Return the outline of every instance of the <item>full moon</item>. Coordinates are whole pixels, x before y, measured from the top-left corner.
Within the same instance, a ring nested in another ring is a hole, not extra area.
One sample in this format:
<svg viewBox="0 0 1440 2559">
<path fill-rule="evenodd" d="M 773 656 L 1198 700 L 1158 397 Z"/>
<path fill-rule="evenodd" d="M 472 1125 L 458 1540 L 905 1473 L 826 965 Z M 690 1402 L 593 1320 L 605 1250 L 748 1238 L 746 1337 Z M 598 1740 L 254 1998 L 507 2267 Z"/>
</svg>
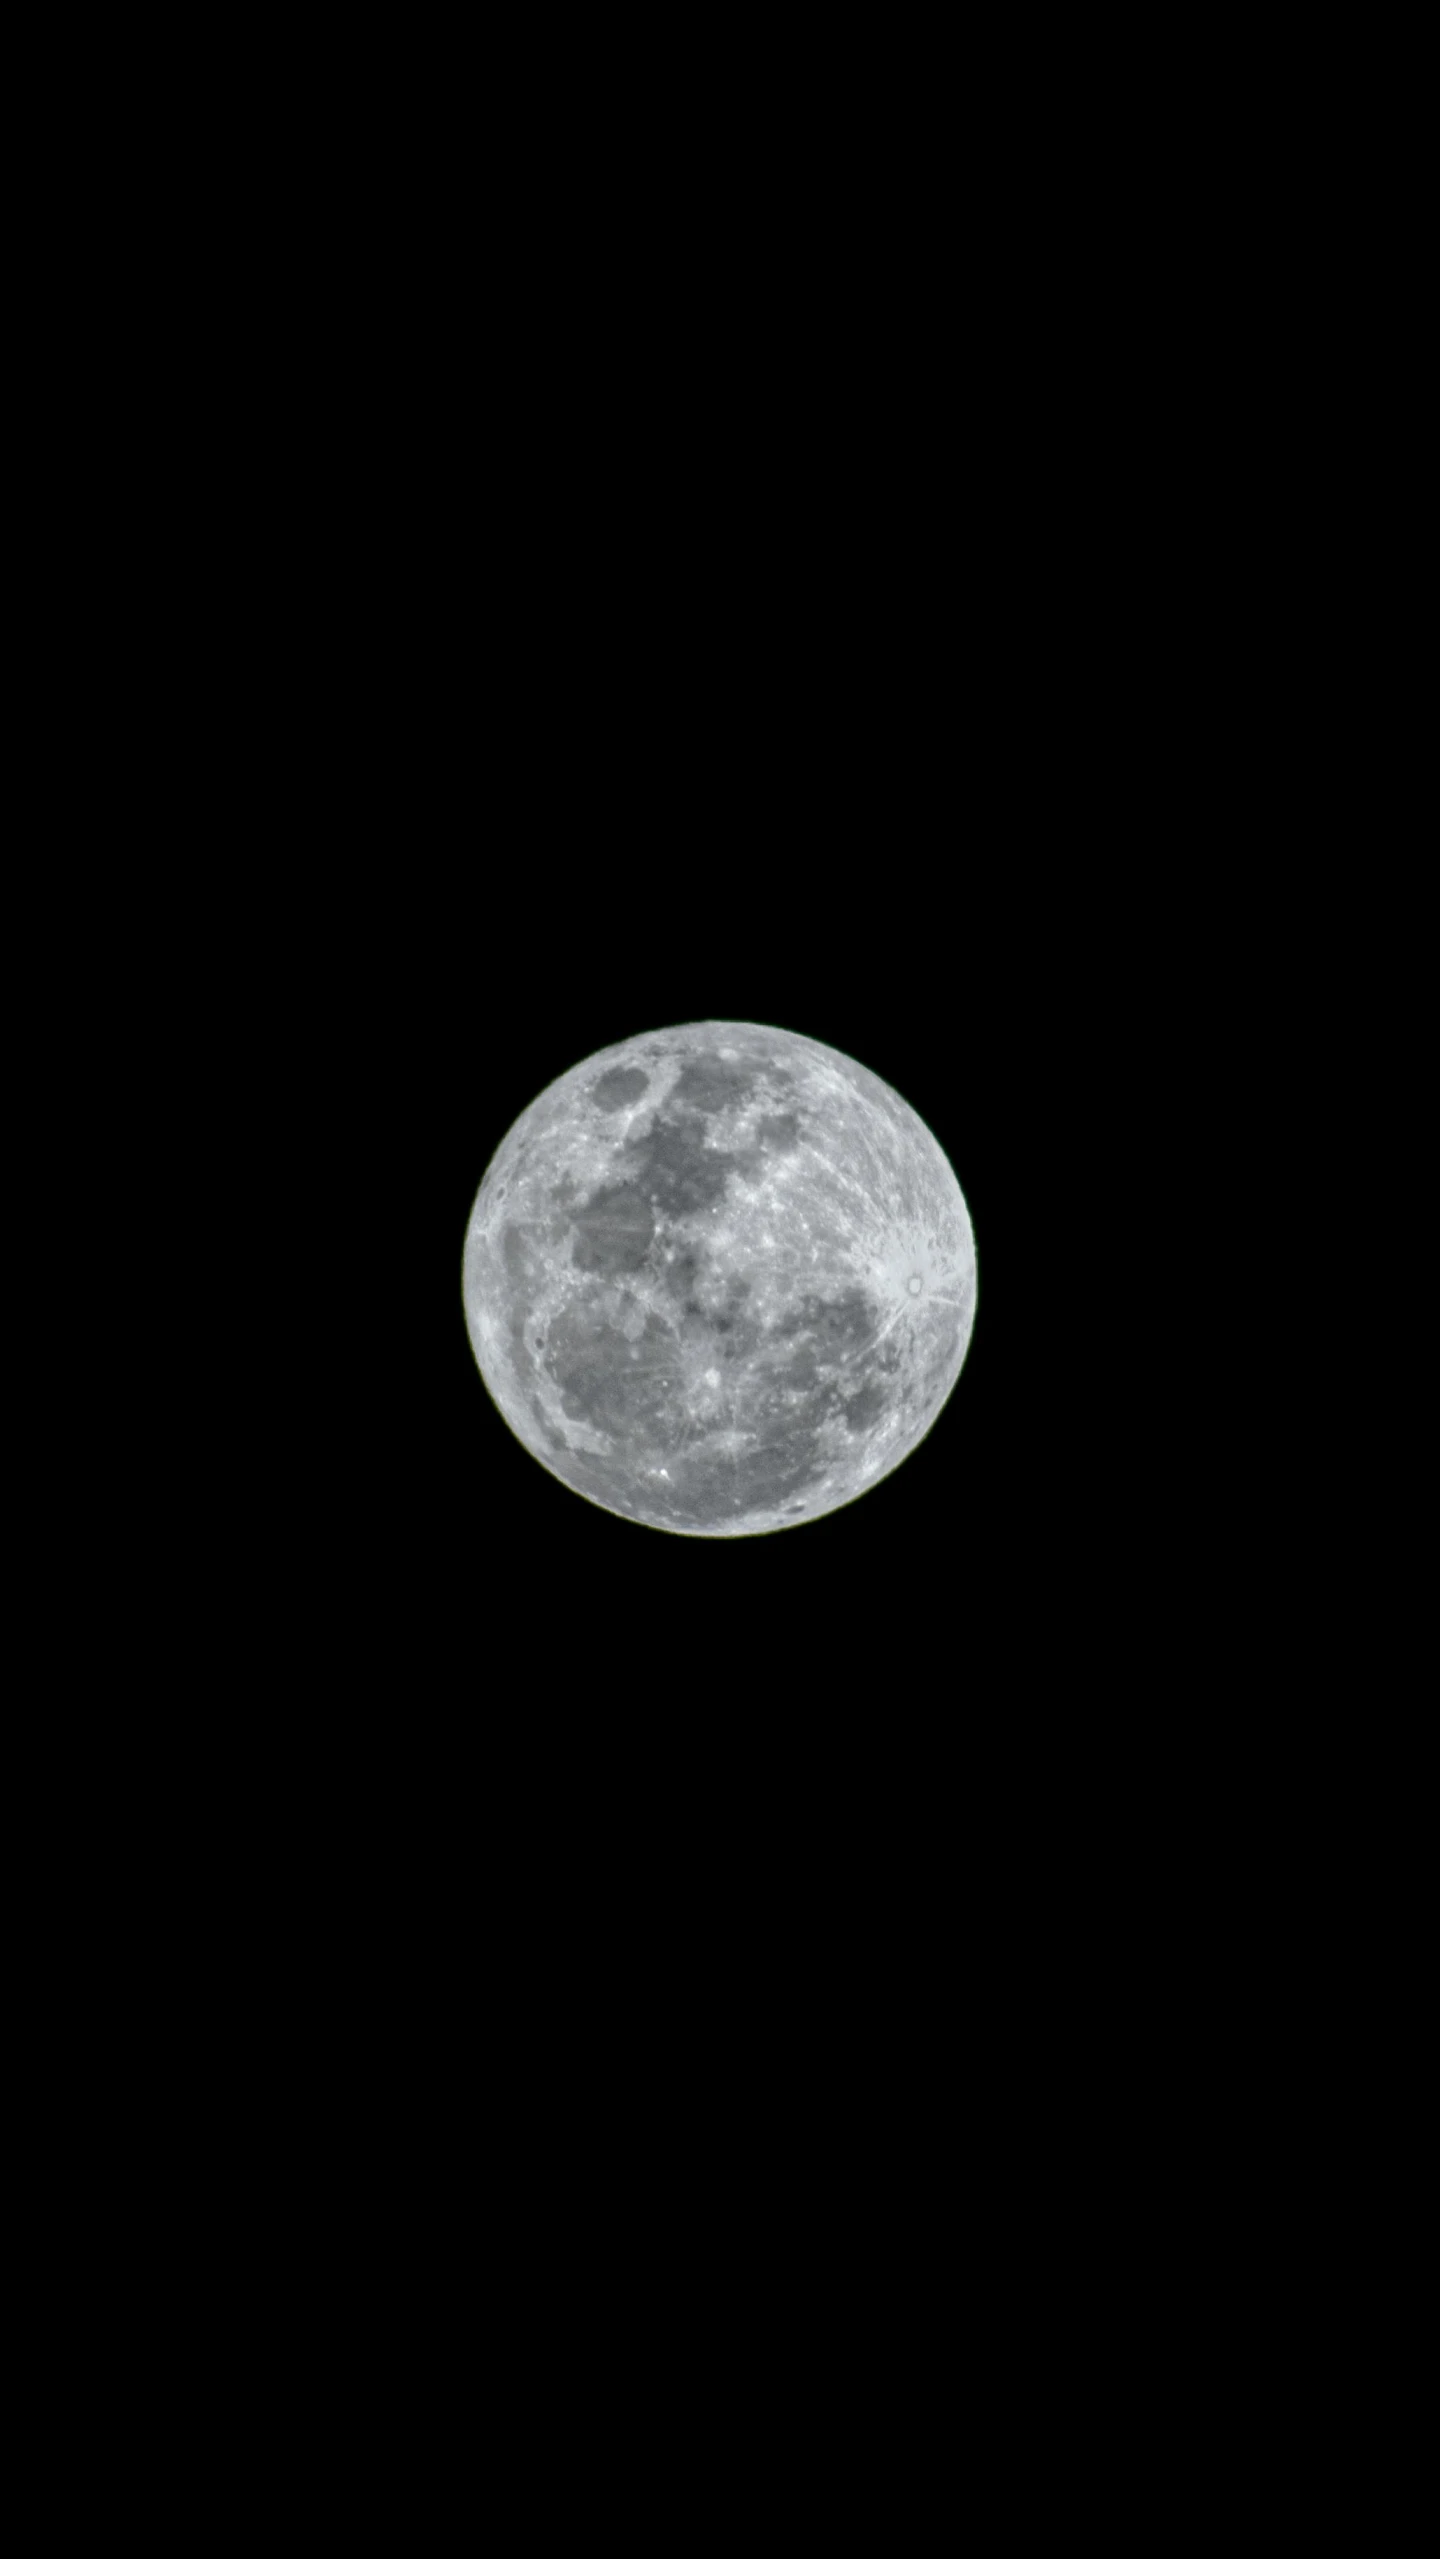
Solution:
<svg viewBox="0 0 1440 2559">
<path fill-rule="evenodd" d="M 641 1035 L 584 1060 L 543 1091 L 512 1126 L 485 1171 L 467 1229 L 461 1274 L 464 1315 L 484 1385 L 515 1436 L 551 1474 L 601 1508 L 651 1528 L 704 1538 L 752 1536 L 802 1524 L 847 1505 L 895 1470 L 931 1428 L 960 1376 L 976 1309 L 976 1262 L 970 1218 L 954 1172 L 930 1131 L 897 1092 L 841 1052 L 782 1029 L 713 1020 Z"/>
</svg>

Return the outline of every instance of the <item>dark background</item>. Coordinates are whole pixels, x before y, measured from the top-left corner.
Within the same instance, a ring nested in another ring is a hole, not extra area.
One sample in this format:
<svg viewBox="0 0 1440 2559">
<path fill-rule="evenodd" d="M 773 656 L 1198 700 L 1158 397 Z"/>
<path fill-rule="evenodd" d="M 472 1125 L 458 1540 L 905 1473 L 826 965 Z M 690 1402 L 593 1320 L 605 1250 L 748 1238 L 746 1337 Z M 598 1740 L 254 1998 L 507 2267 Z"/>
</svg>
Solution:
<svg viewBox="0 0 1440 2559">
<path fill-rule="evenodd" d="M 1168 1024 L 1235 790 L 1215 740 L 1251 720 L 1228 603 L 1223 401 L 1206 373 L 1185 226 L 1158 232 L 1098 187 L 1088 233 L 1014 171 L 918 161 L 887 225 L 851 197 L 740 218 L 730 172 L 678 223 L 659 194 L 535 192 L 425 146 L 364 223 L 342 193 L 277 229 L 273 273 L 188 361 L 176 467 L 198 475 L 205 537 L 178 541 L 167 605 L 183 644 L 190 598 L 225 599 L 224 652 L 182 646 L 166 726 L 232 852 L 234 905 L 257 955 L 237 1076 L 259 1095 L 250 1283 L 273 1308 L 285 1391 L 241 1420 L 249 1500 L 233 1641 L 251 1666 L 225 1749 L 224 1808 L 266 1902 L 299 2052 L 384 2048 L 388 2113 L 423 2089 L 425 2138 L 478 2147 L 491 2116 L 516 2174 L 607 2175 L 606 2092 L 654 2109 L 673 2160 L 688 2116 L 746 2145 L 745 2091 L 784 2111 L 795 2176 L 830 2121 L 873 2120 L 902 2088 L 907 2141 L 958 2141 L 950 2087 L 967 2047 L 1007 2086 L 1038 2037 L 1056 2090 L 1189 1961 L 1188 1917 L 1160 1944 L 1153 1913 L 1204 1795 L 1196 1610 L 1170 1606 L 1177 1274 L 1214 1241 L 1161 1210 L 1182 1089 Z M 928 1437 L 897 1472 L 827 1519 L 737 1542 L 667 1536 L 610 1516 L 549 1477 L 500 1420 L 475 1368 L 460 1301 L 465 1224 L 490 1155 L 545 1085 L 599 1048 L 643 1031 L 710 1017 L 769 1022 L 834 1045 L 894 1085 L 951 1159 L 975 1224 L 979 1306 L 964 1372 Z M 996 2154 L 1040 2140 L 1039 2117 L 1001 2101 L 990 2112 Z M 294 1184 L 278 1198 L 267 1144 L 279 1123 Z"/>
<path fill-rule="evenodd" d="M 965 56 L 834 91 L 832 64 L 751 72 L 713 133 L 638 36 L 628 126 L 567 38 L 527 78 L 347 48 L 217 71 L 214 103 L 174 118 L 166 65 L 152 82 L 165 148 L 97 89 L 125 182 L 78 218 L 73 280 L 44 298 L 61 366 L 38 377 L 64 490 L 45 605 L 81 703 L 55 754 L 57 868 L 100 851 L 75 900 L 91 937 L 149 932 L 166 1000 L 122 1041 L 155 1043 L 158 1109 L 122 1132 L 180 1202 L 221 1206 L 219 1312 L 191 1372 L 195 1462 L 163 1460 L 166 1507 L 133 1580 L 59 1820 L 88 1783 L 101 1858 L 123 1870 L 85 1949 L 118 2051 L 82 2122 L 124 2119 L 168 2198 L 192 2174 L 284 2344 L 318 2366 L 297 2289 L 387 2366 L 459 2337 L 441 2408 L 468 2445 L 484 2356 L 492 2437 L 526 2401 L 552 2473 L 556 2367 L 608 2373 L 630 2316 L 670 2351 L 725 2305 L 747 2373 L 776 2328 L 833 2330 L 867 2376 L 900 2337 L 930 2366 L 909 2405 L 942 2441 L 995 2375 L 1033 2473 L 1032 2374 L 1048 2355 L 1100 2376 L 1095 2314 L 1115 2304 L 1159 2390 L 1174 2388 L 1161 2337 L 1199 2290 L 1256 2303 L 1236 2194 L 1273 2224 L 1296 2179 L 1265 2076 L 1283 2070 L 1311 1911 L 1285 1881 L 1313 1747 L 1257 1746 L 1269 1691 L 1298 1688 L 1278 1621 L 1246 1626 L 1266 1565 L 1257 1499 L 1236 1534 L 1232 1488 L 1264 1471 L 1263 1391 L 1206 1401 L 1207 1297 L 1232 1296 L 1243 1231 L 1197 1145 L 1244 1006 L 1256 883 L 1286 828 L 1319 725 L 1295 628 L 1325 629 L 1327 490 L 1331 312 L 1353 229 L 1341 203 L 1329 238 L 1274 136 L 1343 147 L 1297 92 L 1305 66 L 1143 64 L 1077 22 L 1068 43 L 1021 26 L 1008 78 Z M 490 1406 L 464 1332 L 465 1222 L 490 1154 L 544 1085 L 599 1047 L 653 1027 L 729 1015 L 792 1028 L 854 1056 L 904 1095 L 951 1158 L 975 1222 L 980 1299 L 964 1373 L 921 1449 L 846 1510 L 762 1540 L 679 1539 L 612 1518 L 549 1478 Z M 137 1420 L 107 1453 L 103 1525 L 136 1520 L 150 1384 L 127 1339 Z M 156 1258 L 121 1219 L 152 1295 L 193 1296 L 194 1251 Z M 1238 1097 L 1278 1159 L 1294 1097 Z M 79 774 L 101 792 L 100 834 L 63 810 Z M 208 2319 L 218 2286 L 183 2230 Z M 157 2111 L 146 2038 L 178 2095 Z M 148 2233 L 126 2177 L 113 2220 Z"/>
<path fill-rule="evenodd" d="M 204 498 L 169 561 L 176 785 L 231 847 L 234 905 L 257 955 L 239 1071 L 264 1097 L 262 1279 L 282 1340 L 273 1504 L 256 1511 L 258 1601 L 242 1639 L 285 1647 L 255 1710 L 304 1826 L 325 1825 L 381 1922 L 462 1946 L 491 1926 L 529 1951 L 628 1909 L 657 1963 L 684 1907 L 734 1931 L 797 1901 L 859 1940 L 886 1908 L 920 1953 L 966 1929 L 1017 1940 L 1041 1897 L 1054 1914 L 1148 1767 L 1195 1623 L 1167 1609 L 1174 1272 L 1206 1249 L 1160 1207 L 1182 1094 L 1168 1025 L 1235 794 L 1216 736 L 1249 720 L 1228 604 L 1223 401 L 1206 368 L 1193 227 L 1138 223 L 1121 185 L 1091 191 L 1088 229 L 1005 167 L 919 158 L 886 221 L 842 189 L 823 218 L 701 186 L 683 221 L 616 178 L 592 224 L 580 189 L 526 194 L 509 168 L 416 147 L 403 182 L 284 211 L 268 268 L 242 226 L 236 273 L 207 279 L 164 468 Z M 758 1540 L 673 1538 L 610 1516 L 549 1477 L 500 1420 L 474 1365 L 460 1303 L 465 1223 L 490 1155 L 543 1087 L 597 1049 L 649 1028 L 726 1017 L 778 1024 L 852 1054 L 910 1102 L 952 1161 L 975 1224 L 979 1306 L 963 1375 L 927 1439 L 899 1470 L 834 1516 Z M 186 646 L 191 601 L 221 598 L 224 650 Z M 295 1180 L 282 1216 L 265 1147 L 278 1120 Z"/>
</svg>

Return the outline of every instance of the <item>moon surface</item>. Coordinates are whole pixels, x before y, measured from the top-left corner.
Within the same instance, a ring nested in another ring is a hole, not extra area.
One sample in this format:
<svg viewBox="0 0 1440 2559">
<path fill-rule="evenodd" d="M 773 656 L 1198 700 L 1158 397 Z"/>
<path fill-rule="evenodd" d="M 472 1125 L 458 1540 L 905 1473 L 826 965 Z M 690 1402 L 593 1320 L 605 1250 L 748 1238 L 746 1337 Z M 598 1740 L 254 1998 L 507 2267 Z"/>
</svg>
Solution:
<svg viewBox="0 0 1440 2559">
<path fill-rule="evenodd" d="M 955 1175 L 934 1137 L 896 1091 L 842 1053 L 791 1032 L 748 1023 L 702 1022 L 641 1035 L 586 1059 L 544 1090 L 512 1126 L 485 1172 L 467 1229 L 461 1284 L 468 1331 L 485 1386 L 518 1440 L 557 1478 L 605 1510 L 656 1529 L 706 1538 L 757 1535 L 800 1524 L 843 1507 L 893 1471 L 927 1433 L 958 1381 L 977 1304 L 972 1225 Z"/>
</svg>

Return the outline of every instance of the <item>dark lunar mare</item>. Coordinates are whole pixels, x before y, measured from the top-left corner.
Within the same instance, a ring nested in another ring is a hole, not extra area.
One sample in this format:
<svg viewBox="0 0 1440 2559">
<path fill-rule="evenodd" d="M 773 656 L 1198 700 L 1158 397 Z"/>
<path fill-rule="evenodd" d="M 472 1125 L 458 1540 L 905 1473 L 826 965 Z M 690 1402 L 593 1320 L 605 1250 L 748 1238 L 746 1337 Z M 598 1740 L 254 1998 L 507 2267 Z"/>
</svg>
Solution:
<svg viewBox="0 0 1440 2559">
<path fill-rule="evenodd" d="M 636 1068 L 612 1068 L 602 1075 L 591 1089 L 591 1098 L 601 1110 L 607 1113 L 616 1111 L 638 1101 L 648 1089 L 649 1078 Z"/>
</svg>

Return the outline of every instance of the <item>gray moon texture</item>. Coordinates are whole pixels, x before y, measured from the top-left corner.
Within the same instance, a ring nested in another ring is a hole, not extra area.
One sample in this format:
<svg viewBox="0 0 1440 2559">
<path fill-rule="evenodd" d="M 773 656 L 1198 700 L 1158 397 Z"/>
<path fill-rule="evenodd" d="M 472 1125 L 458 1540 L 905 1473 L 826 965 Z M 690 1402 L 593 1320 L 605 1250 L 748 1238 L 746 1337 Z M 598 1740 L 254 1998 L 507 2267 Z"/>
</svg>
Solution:
<svg viewBox="0 0 1440 2559">
<path fill-rule="evenodd" d="M 844 1507 L 892 1473 L 930 1430 L 959 1379 L 977 1306 L 972 1224 L 954 1172 L 929 1130 L 896 1091 L 849 1057 L 796 1033 L 749 1023 L 707 1021 L 640 1035 L 586 1059 L 544 1090 L 513 1124 L 486 1170 L 469 1221 L 461 1270 L 464 1316 L 485 1387 L 513 1433 L 552 1475 L 602 1509 L 654 1529 L 707 1538 L 749 1537 L 799 1525 Z"/>
</svg>

